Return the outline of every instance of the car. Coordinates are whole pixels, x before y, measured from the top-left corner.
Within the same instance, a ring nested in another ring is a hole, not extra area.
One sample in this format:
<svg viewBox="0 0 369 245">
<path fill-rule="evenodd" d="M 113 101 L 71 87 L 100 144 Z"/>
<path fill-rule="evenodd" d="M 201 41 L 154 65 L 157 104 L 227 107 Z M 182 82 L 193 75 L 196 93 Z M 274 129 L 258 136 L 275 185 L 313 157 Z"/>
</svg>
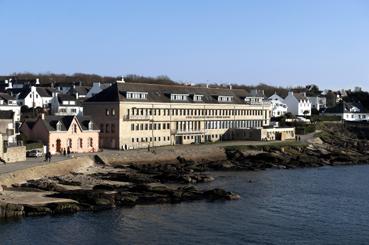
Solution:
<svg viewBox="0 0 369 245">
<path fill-rule="evenodd" d="M 42 157 L 43 155 L 43 154 L 41 150 L 34 149 L 34 150 L 27 151 L 26 156 L 29 157 L 37 157 L 35 158 L 39 157 Z"/>
</svg>

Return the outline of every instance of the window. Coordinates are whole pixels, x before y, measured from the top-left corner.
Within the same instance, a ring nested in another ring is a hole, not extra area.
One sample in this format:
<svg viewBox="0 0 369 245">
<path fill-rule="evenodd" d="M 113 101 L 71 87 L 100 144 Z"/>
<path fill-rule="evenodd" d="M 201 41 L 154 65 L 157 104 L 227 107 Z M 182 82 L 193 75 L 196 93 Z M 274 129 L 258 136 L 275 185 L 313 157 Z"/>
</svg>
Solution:
<svg viewBox="0 0 369 245">
<path fill-rule="evenodd" d="M 114 116 L 115 116 L 115 109 L 111 109 L 111 115 Z"/>
<path fill-rule="evenodd" d="M 104 131 L 104 124 L 100 124 L 100 132 L 103 133 Z"/>
<path fill-rule="evenodd" d="M 109 131 L 109 124 L 106 124 L 105 128 L 105 132 L 108 133 L 109 133 L 110 129 Z"/>
<path fill-rule="evenodd" d="M 134 131 L 134 127 L 135 128 L 133 123 L 132 125 L 131 123 L 131 131 Z"/>
<path fill-rule="evenodd" d="M 128 99 L 138 99 L 143 100 L 147 99 L 148 93 L 146 92 L 127 92 L 126 97 Z"/>
<path fill-rule="evenodd" d="M 83 142 L 82 138 L 79 138 L 78 141 L 78 145 L 80 149 L 83 148 Z"/>
<path fill-rule="evenodd" d="M 199 102 L 203 101 L 202 97 L 203 99 L 203 95 L 194 95 L 193 99 L 195 102 Z"/>
<path fill-rule="evenodd" d="M 171 94 L 171 100 L 176 101 L 186 101 L 188 100 L 188 96 L 190 95 L 186 94 Z"/>
<path fill-rule="evenodd" d="M 72 148 L 72 139 L 68 138 L 70 139 L 67 139 L 67 147 Z"/>
<path fill-rule="evenodd" d="M 106 109 L 106 116 L 109 116 L 110 114 L 110 113 L 109 109 Z"/>
<path fill-rule="evenodd" d="M 75 124 L 73 124 L 73 133 L 77 133 L 77 125 Z"/>
<path fill-rule="evenodd" d="M 88 138 L 88 145 L 89 147 L 93 147 L 93 138 L 89 137 L 91 138 Z"/>
<path fill-rule="evenodd" d="M 221 102 L 231 102 L 233 100 L 233 96 L 218 96 L 218 101 Z"/>
<path fill-rule="evenodd" d="M 115 124 L 111 124 L 111 133 L 115 133 Z"/>
</svg>

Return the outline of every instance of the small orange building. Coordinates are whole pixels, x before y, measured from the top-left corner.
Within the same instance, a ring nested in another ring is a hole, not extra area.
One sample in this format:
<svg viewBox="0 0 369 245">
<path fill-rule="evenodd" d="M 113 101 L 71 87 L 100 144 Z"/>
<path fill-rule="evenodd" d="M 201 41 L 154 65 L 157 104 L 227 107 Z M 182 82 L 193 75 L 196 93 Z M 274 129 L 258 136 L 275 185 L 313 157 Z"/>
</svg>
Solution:
<svg viewBox="0 0 369 245">
<path fill-rule="evenodd" d="M 46 145 L 48 150 L 52 154 L 62 153 L 69 150 L 72 153 L 76 153 L 95 152 L 99 150 L 99 131 L 89 116 L 42 116 L 35 121 L 26 121 L 21 125 L 20 130 L 27 138 L 28 140 L 39 141 Z"/>
</svg>

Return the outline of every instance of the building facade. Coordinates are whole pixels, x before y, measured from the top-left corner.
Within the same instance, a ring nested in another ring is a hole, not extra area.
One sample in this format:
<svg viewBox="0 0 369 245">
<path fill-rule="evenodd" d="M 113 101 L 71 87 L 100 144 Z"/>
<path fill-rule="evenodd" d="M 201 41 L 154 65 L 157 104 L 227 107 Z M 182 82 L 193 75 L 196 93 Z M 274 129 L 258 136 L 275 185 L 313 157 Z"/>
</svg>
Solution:
<svg viewBox="0 0 369 245">
<path fill-rule="evenodd" d="M 184 144 L 218 141 L 230 128 L 259 128 L 270 125 L 271 111 L 271 104 L 263 100 L 263 97 L 252 95 L 241 89 L 228 89 L 210 88 L 176 85 L 141 84 L 125 83 L 123 81 L 114 84 L 93 97 L 86 100 L 84 104 L 84 113 L 91 116 L 100 129 L 100 146 L 105 148 L 122 149 L 131 149 L 165 145 Z"/>
<path fill-rule="evenodd" d="M 311 114 L 311 103 L 308 98 L 307 98 L 305 93 L 295 93 L 291 91 L 290 91 L 287 96 L 284 100 L 284 102 L 287 106 L 288 107 L 287 111 L 297 116 L 310 116 Z"/>
<path fill-rule="evenodd" d="M 99 150 L 99 131 L 90 117 L 64 116 L 43 116 L 34 121 L 24 122 L 21 126 L 20 130 L 26 137 L 29 140 L 42 142 L 52 154 L 63 153 L 68 150 L 73 153 L 95 152 Z"/>
</svg>

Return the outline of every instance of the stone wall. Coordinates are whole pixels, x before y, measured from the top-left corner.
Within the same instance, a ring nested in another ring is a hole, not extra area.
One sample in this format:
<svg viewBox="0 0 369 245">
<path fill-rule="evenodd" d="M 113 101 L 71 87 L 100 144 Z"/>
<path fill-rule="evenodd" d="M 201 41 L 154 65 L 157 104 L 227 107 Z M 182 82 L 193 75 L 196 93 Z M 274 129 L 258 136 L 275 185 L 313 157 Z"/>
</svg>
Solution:
<svg viewBox="0 0 369 245">
<path fill-rule="evenodd" d="M 26 147 L 24 146 L 13 146 L 15 147 L 11 147 L 7 148 L 6 153 L 5 151 L 3 155 L 3 159 L 6 163 L 10 163 L 22 161 L 26 161 Z"/>
<path fill-rule="evenodd" d="M 71 172 L 77 172 L 86 170 L 89 167 L 94 165 L 94 160 L 90 157 L 84 156 L 57 162 L 44 165 L 37 166 L 15 171 L 10 173 L 0 174 L 0 185 L 5 186 L 10 186 L 13 184 L 26 182 L 28 180 L 35 179 L 39 179 L 44 177 L 59 176 L 68 174 Z"/>
</svg>

